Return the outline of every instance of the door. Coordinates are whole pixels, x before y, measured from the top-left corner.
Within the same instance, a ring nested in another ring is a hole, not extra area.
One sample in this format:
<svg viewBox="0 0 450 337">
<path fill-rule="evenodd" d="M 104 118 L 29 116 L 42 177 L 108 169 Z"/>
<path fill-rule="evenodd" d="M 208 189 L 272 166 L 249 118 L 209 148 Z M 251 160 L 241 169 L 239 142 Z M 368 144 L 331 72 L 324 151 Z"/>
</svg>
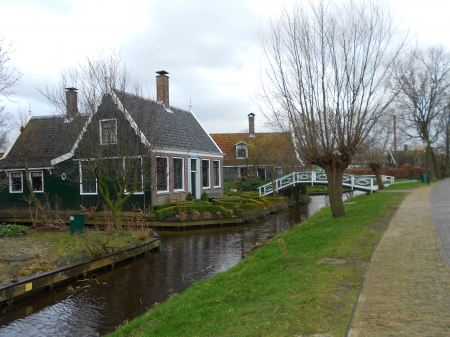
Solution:
<svg viewBox="0 0 450 337">
<path fill-rule="evenodd" d="M 190 176 L 189 187 L 189 191 L 193 196 L 196 199 L 200 199 L 200 189 L 199 182 L 200 184 L 199 175 L 200 171 L 198 166 L 199 164 L 199 160 L 195 158 L 190 158 Z"/>
</svg>

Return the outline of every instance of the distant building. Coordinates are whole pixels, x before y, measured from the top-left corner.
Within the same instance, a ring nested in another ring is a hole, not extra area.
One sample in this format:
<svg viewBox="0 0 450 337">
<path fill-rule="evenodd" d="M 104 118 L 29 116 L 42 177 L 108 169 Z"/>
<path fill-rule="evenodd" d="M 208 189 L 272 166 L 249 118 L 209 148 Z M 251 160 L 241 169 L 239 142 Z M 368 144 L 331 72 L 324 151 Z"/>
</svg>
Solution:
<svg viewBox="0 0 450 337">
<path fill-rule="evenodd" d="M 224 182 L 231 182 L 243 176 L 258 177 L 264 180 L 269 179 L 273 176 L 277 178 L 294 171 L 302 169 L 303 165 L 297 156 L 293 146 L 293 141 L 291 133 L 256 133 L 254 122 L 255 115 L 251 112 L 248 116 L 249 126 L 249 133 L 223 133 L 210 135 L 215 142 L 225 154 L 223 175 L 224 174 Z"/>
</svg>

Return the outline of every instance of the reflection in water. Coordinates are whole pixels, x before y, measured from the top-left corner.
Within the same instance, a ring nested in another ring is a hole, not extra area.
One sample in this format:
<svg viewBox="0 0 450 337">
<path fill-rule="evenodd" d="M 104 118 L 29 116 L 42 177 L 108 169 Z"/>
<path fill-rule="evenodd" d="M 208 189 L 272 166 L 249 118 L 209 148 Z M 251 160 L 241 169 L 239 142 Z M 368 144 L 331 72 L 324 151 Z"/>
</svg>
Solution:
<svg viewBox="0 0 450 337">
<path fill-rule="evenodd" d="M 13 310 L 0 317 L 0 336 L 98 336 L 113 331 L 115 327 L 142 314 L 151 307 L 167 299 L 171 294 L 182 292 L 196 280 L 206 279 L 235 265 L 241 260 L 243 252 L 249 249 L 258 241 L 262 241 L 270 234 L 279 233 L 298 223 L 301 215 L 310 216 L 326 204 L 326 196 L 314 196 L 308 206 L 298 206 L 282 213 L 271 215 L 259 221 L 237 226 L 178 231 L 158 231 L 162 238 L 162 245 L 160 251 L 149 254 L 135 261 L 119 265 L 112 271 L 100 273 L 94 279 L 70 283 L 74 287 L 85 287 L 81 292 L 73 296 L 66 293 L 67 284 L 54 289 L 52 293 L 46 292 L 18 303 Z"/>
</svg>

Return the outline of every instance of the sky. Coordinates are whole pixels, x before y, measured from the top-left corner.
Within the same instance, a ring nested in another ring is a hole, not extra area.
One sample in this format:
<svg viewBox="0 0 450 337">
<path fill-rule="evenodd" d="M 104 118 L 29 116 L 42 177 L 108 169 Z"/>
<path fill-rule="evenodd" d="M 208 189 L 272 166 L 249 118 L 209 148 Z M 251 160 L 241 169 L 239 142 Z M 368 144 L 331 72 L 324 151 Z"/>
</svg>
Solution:
<svg viewBox="0 0 450 337">
<path fill-rule="evenodd" d="M 0 37 L 5 45 L 11 43 L 15 51 L 10 54 L 11 60 L 7 65 L 18 68 L 23 74 L 21 83 L 15 88 L 16 94 L 11 97 L 15 102 L 0 102 L 14 115 L 19 107 L 26 110 L 31 106 L 32 116 L 48 115 L 53 113 L 45 98 L 38 90 L 57 85 L 61 71 L 81 65 L 88 58 L 95 58 L 112 50 L 119 51 L 123 61 L 131 70 L 132 79 L 155 95 L 156 89 L 155 71 L 166 70 L 170 79 L 170 104 L 187 110 L 192 103 L 192 110 L 208 133 L 234 133 L 248 130 L 248 113 L 255 113 L 255 131 L 267 130 L 264 115 L 254 106 L 254 95 L 260 90 L 258 75 L 261 68 L 261 57 L 257 32 L 272 18 L 276 18 L 285 5 L 289 9 L 293 0 L 260 0 L 121 0 L 0 0 Z M 419 44 L 442 44 L 450 50 L 450 39 L 448 18 L 450 7 L 448 0 L 386 0 L 404 29 L 409 28 L 411 34 L 416 35 Z"/>
</svg>

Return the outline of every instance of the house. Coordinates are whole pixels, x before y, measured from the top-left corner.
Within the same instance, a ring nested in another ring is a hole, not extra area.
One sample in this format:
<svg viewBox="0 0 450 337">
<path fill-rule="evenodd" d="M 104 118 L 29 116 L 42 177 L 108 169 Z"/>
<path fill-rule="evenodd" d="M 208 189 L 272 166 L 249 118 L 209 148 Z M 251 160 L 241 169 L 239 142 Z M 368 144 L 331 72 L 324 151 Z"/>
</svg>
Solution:
<svg viewBox="0 0 450 337">
<path fill-rule="evenodd" d="M 111 178 L 107 185 L 113 186 L 114 173 L 121 179 L 127 174 L 127 188 L 132 185 L 136 188 L 131 193 L 127 190 L 114 193 L 131 194 L 123 209 L 146 209 L 150 206 L 169 202 L 170 195 L 191 193 L 198 200 L 204 191 L 211 198 L 223 196 L 223 176 L 222 171 L 224 154 L 205 130 L 192 112 L 169 105 L 169 79 L 167 71 L 159 71 L 157 77 L 157 97 L 156 101 L 115 89 L 109 89 L 104 95 L 95 112 L 91 114 L 78 113 L 78 94 L 75 88 L 66 88 L 67 114 L 63 116 L 31 116 L 17 138 L 0 161 L 0 170 L 7 175 L 8 186 L 0 191 L 0 209 L 24 208 L 29 206 L 29 189 L 33 189 L 35 195 L 50 208 L 57 209 L 102 208 L 101 188 L 105 188 L 88 169 L 98 156 L 101 162 L 94 169 L 105 171 Z M 127 173 L 126 168 L 130 162 L 133 170 Z M 24 179 L 26 170 L 30 179 Z"/>
<path fill-rule="evenodd" d="M 256 176 L 264 180 L 273 177 L 278 178 L 295 170 L 299 170 L 303 169 L 303 164 L 296 154 L 293 145 L 291 133 L 256 133 L 254 124 L 255 114 L 251 113 L 248 115 L 249 129 L 249 133 L 237 133 L 211 134 L 212 138 L 225 154 L 223 173 L 225 182 L 231 182 L 243 176 Z"/>
</svg>

